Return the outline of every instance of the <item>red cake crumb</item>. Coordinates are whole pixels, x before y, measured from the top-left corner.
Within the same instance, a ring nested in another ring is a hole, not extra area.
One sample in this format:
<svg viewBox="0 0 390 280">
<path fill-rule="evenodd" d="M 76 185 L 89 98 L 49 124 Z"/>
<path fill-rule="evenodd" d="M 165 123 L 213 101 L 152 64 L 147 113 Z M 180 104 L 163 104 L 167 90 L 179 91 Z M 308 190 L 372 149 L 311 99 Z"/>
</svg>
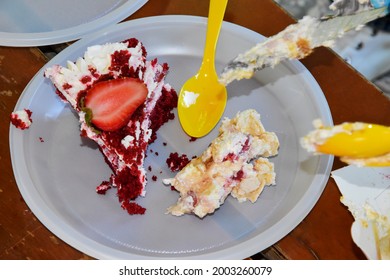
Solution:
<svg viewBox="0 0 390 280">
<path fill-rule="evenodd" d="M 146 209 L 138 204 L 134 202 L 128 201 L 124 201 L 121 205 L 123 209 L 127 211 L 129 215 L 141 215 L 145 214 Z"/>
<path fill-rule="evenodd" d="M 66 83 L 63 85 L 63 89 L 67 90 L 65 89 L 70 89 L 73 87 L 68 83 Z"/>
<path fill-rule="evenodd" d="M 111 188 L 111 184 L 107 181 L 103 181 L 100 185 L 96 187 L 96 192 L 99 194 L 106 194 L 107 190 L 109 190 Z"/>
<path fill-rule="evenodd" d="M 156 175 L 153 175 L 152 178 L 153 181 L 157 181 L 157 179 L 158 179 Z"/>
<path fill-rule="evenodd" d="M 32 123 L 32 118 L 31 120 L 32 112 L 28 109 L 25 109 L 11 113 L 10 118 L 11 123 L 17 128 L 23 130 L 28 129 Z M 27 117 L 27 121 L 26 119 Z"/>
<path fill-rule="evenodd" d="M 45 140 L 41 137 L 39 137 L 39 140 L 42 144 L 44 141 Z"/>
<path fill-rule="evenodd" d="M 197 140 L 199 138 L 193 137 L 192 136 L 189 140 L 189 142 L 193 142 Z"/>
<path fill-rule="evenodd" d="M 85 76 L 81 78 L 81 82 L 84 84 L 87 84 L 93 79 L 89 76 Z"/>
<path fill-rule="evenodd" d="M 171 171 L 174 172 L 179 171 L 187 165 L 190 161 L 187 156 L 188 155 L 182 154 L 180 157 L 179 154 L 176 152 L 172 153 L 171 153 L 166 161 L 167 164 Z"/>
</svg>

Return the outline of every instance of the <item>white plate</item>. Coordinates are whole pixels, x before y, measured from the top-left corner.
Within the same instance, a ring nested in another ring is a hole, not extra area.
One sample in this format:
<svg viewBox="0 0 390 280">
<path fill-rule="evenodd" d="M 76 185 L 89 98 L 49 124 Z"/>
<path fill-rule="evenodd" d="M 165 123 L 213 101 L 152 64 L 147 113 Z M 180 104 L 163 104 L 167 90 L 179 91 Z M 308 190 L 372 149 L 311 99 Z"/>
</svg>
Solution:
<svg viewBox="0 0 390 280">
<path fill-rule="evenodd" d="M 80 137 L 77 118 L 70 108 L 59 101 L 49 81 L 43 77 L 43 70 L 39 71 L 24 91 L 15 109 L 29 108 L 33 113 L 33 125 L 26 131 L 10 128 L 11 155 L 16 180 L 24 199 L 37 217 L 56 235 L 76 248 L 96 258 L 142 259 L 147 258 L 213 258 L 240 259 L 250 256 L 272 245 L 295 228 L 310 211 L 321 194 L 330 174 L 333 158 L 326 156 L 310 156 L 300 147 L 299 139 L 312 129 L 312 119 L 320 118 L 327 124 L 332 124 L 331 114 L 321 89 L 308 71 L 296 60 L 259 72 L 253 79 L 233 83 L 228 87 L 229 97 L 225 116 L 232 117 L 238 112 L 251 107 L 260 112 L 266 129 L 277 133 L 281 143 L 279 155 L 273 158 L 277 174 L 277 185 L 266 188 L 256 203 L 240 203 L 231 198 L 214 214 L 201 219 L 190 215 L 179 217 L 164 214 L 167 207 L 177 200 L 178 194 L 162 184 L 161 179 L 173 176 L 165 162 L 171 152 L 185 153 L 190 157 L 200 154 L 216 135 L 216 130 L 206 137 L 193 142 L 183 133 L 177 118 L 163 126 L 158 133 L 158 140 L 150 146 L 145 166 L 153 169 L 148 174 L 149 180 L 146 197 L 137 201 L 148 209 L 144 216 L 130 216 L 120 207 L 113 189 L 104 196 L 95 194 L 95 187 L 110 176 L 111 172 L 94 144 Z M 130 21 L 104 30 L 99 34 L 85 38 L 67 48 L 48 63 L 44 68 L 56 64 L 64 65 L 67 60 L 73 60 L 82 55 L 88 46 L 135 37 L 143 42 L 148 52 L 148 59 L 158 58 L 160 62 L 168 62 L 170 66 L 168 81 L 176 90 L 199 68 L 203 51 L 206 23 L 204 18 L 185 16 L 161 16 Z M 263 36 L 242 27 L 224 22 L 222 29 L 216 57 L 218 71 L 234 56 L 262 40 Z M 157 181 L 150 180 L 153 175 L 158 177 Z"/>
<path fill-rule="evenodd" d="M 56 44 L 71 41 L 80 38 L 85 35 L 101 29 L 111 24 L 114 24 L 126 18 L 143 6 L 149 0 L 108 0 L 102 1 L 88 0 L 0 0 L 0 45 L 5 46 L 38 46 Z"/>
</svg>

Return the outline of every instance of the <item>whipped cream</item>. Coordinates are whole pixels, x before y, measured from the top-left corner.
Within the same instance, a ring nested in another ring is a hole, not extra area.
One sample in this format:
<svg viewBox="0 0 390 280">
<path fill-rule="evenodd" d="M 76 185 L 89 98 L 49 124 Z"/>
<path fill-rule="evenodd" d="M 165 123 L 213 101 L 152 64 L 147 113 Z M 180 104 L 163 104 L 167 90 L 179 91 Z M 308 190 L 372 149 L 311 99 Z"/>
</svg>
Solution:
<svg viewBox="0 0 390 280">
<path fill-rule="evenodd" d="M 187 107 L 187 108 L 196 103 L 196 101 L 199 95 L 199 93 L 197 93 L 189 91 L 184 91 L 183 100 L 184 106 Z"/>
<path fill-rule="evenodd" d="M 347 15 L 366 10 L 372 7 L 371 2 L 370 0 L 334 0 L 332 4 L 328 7 L 332 10 L 336 12 L 336 15 Z"/>
<path fill-rule="evenodd" d="M 317 119 L 313 121 L 314 130 L 310 132 L 300 140 L 302 147 L 306 149 L 309 152 L 316 153 L 318 146 L 323 144 L 330 138 L 336 134 L 345 133 L 349 134 L 355 131 L 365 129 L 366 124 L 359 122 L 349 123 L 345 123 L 337 125 L 330 127 L 325 127 L 320 119 Z"/>
</svg>

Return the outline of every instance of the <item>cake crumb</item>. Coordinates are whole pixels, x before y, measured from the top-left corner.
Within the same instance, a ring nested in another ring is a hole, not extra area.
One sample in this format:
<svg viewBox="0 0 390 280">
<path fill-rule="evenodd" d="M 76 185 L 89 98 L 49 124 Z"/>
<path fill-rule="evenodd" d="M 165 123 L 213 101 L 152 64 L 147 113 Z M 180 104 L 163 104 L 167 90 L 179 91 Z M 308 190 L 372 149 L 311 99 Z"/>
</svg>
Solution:
<svg viewBox="0 0 390 280">
<path fill-rule="evenodd" d="M 172 172 L 176 172 L 179 171 L 185 167 L 190 161 L 187 156 L 188 155 L 183 154 L 179 156 L 180 155 L 176 152 L 172 153 L 171 153 L 166 161 L 166 162 L 168 166 Z"/>
<path fill-rule="evenodd" d="M 127 214 L 134 215 L 141 215 L 145 214 L 146 210 L 147 209 L 134 202 L 128 201 L 124 201 L 121 206 L 123 206 L 121 207 L 129 213 Z"/>
<path fill-rule="evenodd" d="M 102 195 L 106 194 L 107 191 L 111 188 L 111 184 L 107 181 L 103 181 L 100 185 L 96 187 L 96 191 L 98 194 L 102 194 Z"/>
<path fill-rule="evenodd" d="M 17 128 L 21 129 L 22 130 L 28 129 L 31 125 L 32 124 L 32 120 L 31 115 L 32 117 L 32 112 L 28 109 L 25 109 L 17 111 L 11 113 L 10 120 L 11 118 L 11 123 Z"/>
</svg>

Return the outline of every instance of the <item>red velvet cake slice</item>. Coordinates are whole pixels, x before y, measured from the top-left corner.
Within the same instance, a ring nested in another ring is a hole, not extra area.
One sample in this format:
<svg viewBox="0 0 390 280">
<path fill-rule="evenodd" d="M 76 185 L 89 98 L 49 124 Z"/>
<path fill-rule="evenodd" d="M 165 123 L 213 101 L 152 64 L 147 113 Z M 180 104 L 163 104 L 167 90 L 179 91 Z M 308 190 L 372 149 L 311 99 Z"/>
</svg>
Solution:
<svg viewBox="0 0 390 280">
<path fill-rule="evenodd" d="M 142 43 L 133 38 L 123 42 L 111 43 L 89 47 L 82 58 L 78 58 L 75 62 L 68 62 L 66 67 L 55 65 L 45 70 L 45 76 L 51 80 L 62 100 L 70 104 L 79 116 L 81 135 L 91 139 L 97 143 L 111 168 L 114 172 L 109 179 L 97 187 L 96 191 L 103 194 L 111 187 L 117 188 L 117 194 L 122 207 L 130 214 L 143 214 L 146 210 L 135 201 L 136 197 L 145 196 L 146 172 L 143 166 L 146 154 L 147 146 L 156 139 L 156 131 L 167 121 L 174 118 L 172 111 L 177 105 L 177 95 L 174 89 L 164 81 L 168 68 L 167 63 L 159 64 L 156 59 L 150 61 L 146 60 L 146 51 Z"/>
</svg>

